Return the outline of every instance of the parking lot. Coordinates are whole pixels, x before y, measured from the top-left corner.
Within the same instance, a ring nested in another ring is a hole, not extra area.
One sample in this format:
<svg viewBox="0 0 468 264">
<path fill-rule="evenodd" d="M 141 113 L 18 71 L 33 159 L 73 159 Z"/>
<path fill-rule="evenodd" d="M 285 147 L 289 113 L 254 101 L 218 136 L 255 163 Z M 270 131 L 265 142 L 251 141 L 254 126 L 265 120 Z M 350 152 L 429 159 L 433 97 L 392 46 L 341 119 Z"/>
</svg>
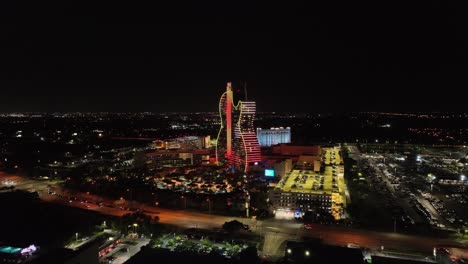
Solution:
<svg viewBox="0 0 468 264">
<path fill-rule="evenodd" d="M 139 237 L 141 238 L 125 238 L 116 246 L 110 251 L 106 254 L 99 258 L 99 263 L 104 263 L 121 264 L 125 262 L 129 259 L 134 255 L 140 251 L 141 247 L 146 245 L 150 242 L 149 238 Z"/>
<path fill-rule="evenodd" d="M 418 152 L 390 150 L 384 147 L 375 146 L 369 151 L 359 152 L 354 145 L 353 149 L 349 149 L 351 157 L 357 161 L 360 176 L 357 180 L 367 183 L 370 191 L 379 195 L 385 208 L 392 211 L 399 225 L 409 227 L 419 224 L 427 224 L 436 229 L 443 229 L 456 230 L 468 225 L 466 212 L 468 211 L 467 203 L 468 199 L 464 182 L 451 180 L 451 184 L 444 184 L 447 180 L 460 175 L 462 179 L 467 167 L 457 161 L 464 156 L 464 152 L 450 151 L 442 151 L 428 147 L 420 147 Z"/>
</svg>

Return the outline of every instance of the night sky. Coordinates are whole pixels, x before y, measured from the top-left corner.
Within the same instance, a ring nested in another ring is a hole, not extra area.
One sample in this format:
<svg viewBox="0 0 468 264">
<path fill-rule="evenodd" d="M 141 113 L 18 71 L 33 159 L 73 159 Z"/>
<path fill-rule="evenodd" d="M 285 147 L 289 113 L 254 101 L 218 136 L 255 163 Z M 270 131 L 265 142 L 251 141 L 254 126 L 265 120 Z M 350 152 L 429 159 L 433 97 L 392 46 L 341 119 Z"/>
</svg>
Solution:
<svg viewBox="0 0 468 264">
<path fill-rule="evenodd" d="M 1 0 L 0 8 L 0 111 L 216 111 L 219 97 L 224 90 L 226 81 L 233 81 L 235 88 L 247 81 L 249 99 L 257 101 L 258 111 L 298 111 L 321 112 L 362 111 L 455 111 L 466 110 L 465 97 L 459 94 L 468 87 L 467 68 L 468 18 L 464 8 L 442 1 L 386 1 L 378 5 L 374 2 L 350 1 L 346 4 L 328 1 L 304 1 L 318 4 L 303 4 L 286 0 L 276 5 L 269 2 L 241 1 L 194 1 L 190 3 L 175 1 L 145 1 L 153 4 L 144 4 L 133 1 L 33 1 L 29 3 L 11 0 Z M 157 2 L 171 2 L 163 5 Z"/>
</svg>

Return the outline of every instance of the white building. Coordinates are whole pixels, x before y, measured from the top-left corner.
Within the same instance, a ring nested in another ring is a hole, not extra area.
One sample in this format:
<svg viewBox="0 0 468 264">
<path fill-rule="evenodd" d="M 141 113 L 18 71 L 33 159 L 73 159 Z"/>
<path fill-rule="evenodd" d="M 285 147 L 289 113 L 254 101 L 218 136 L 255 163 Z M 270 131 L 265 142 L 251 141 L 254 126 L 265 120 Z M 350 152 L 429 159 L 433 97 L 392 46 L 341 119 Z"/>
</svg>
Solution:
<svg viewBox="0 0 468 264">
<path fill-rule="evenodd" d="M 277 128 L 273 128 L 267 129 L 257 128 L 257 136 L 259 143 L 261 147 L 265 147 L 283 143 L 291 143 L 291 131 L 290 127 L 282 128 L 284 127 L 281 127 Z"/>
</svg>

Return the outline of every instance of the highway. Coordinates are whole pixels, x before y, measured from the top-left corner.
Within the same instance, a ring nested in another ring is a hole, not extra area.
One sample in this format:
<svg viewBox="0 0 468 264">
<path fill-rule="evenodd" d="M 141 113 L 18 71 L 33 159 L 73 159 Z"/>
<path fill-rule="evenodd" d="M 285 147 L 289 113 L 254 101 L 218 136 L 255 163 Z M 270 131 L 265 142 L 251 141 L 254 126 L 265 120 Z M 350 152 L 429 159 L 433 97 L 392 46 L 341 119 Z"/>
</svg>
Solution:
<svg viewBox="0 0 468 264">
<path fill-rule="evenodd" d="M 304 237 L 320 238 L 327 244 L 344 246 L 350 243 L 376 250 L 383 246 L 387 249 L 407 251 L 416 251 L 431 256 L 434 245 L 441 245 L 459 247 L 468 246 L 468 241 L 457 241 L 426 236 L 418 236 L 387 232 L 382 232 L 357 229 L 334 225 L 316 225 L 307 230 L 303 228 L 302 224 L 295 221 L 270 219 L 263 221 L 252 219 L 214 215 L 189 211 L 168 209 L 139 204 L 133 202 L 131 206 L 143 210 L 152 216 L 158 216 L 160 223 L 173 225 L 184 228 L 220 228 L 224 222 L 236 219 L 250 226 L 253 232 L 265 236 L 266 251 L 270 254 L 274 254 L 285 239 L 297 239 Z M 57 195 L 47 194 L 48 181 L 35 181 L 15 176 L 0 174 L 0 185 L 6 179 L 16 181 L 16 189 L 35 189 L 42 200 L 95 211 L 109 215 L 119 216 L 132 212 L 120 208 L 119 201 L 107 199 L 99 196 L 82 193 L 73 193 L 74 197 L 78 197 L 78 201 L 61 198 Z M 58 184 L 54 184 L 51 188 L 54 192 L 69 195 L 67 191 L 62 189 Z M 100 202 L 114 207 L 96 205 Z M 90 202 L 88 203 L 79 201 L 82 199 Z"/>
</svg>

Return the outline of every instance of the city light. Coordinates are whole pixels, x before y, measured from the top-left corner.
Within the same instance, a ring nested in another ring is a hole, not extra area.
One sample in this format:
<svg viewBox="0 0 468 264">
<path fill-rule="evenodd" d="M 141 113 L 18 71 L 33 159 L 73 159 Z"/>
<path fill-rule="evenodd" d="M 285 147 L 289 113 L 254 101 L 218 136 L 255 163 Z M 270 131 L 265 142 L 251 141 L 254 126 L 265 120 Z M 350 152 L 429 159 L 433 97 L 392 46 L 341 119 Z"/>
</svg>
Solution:
<svg viewBox="0 0 468 264">
<path fill-rule="evenodd" d="M 265 176 L 270 177 L 274 177 L 275 175 L 274 170 L 270 169 L 265 169 Z"/>
<path fill-rule="evenodd" d="M 468 183 L 466 141 L 460 129 L 424 129 L 434 120 L 421 115 L 393 118 L 377 113 L 342 114 L 338 120 L 331 113 L 321 117 L 311 113 L 258 113 L 256 102 L 237 97 L 238 87 L 234 91 L 229 83 L 219 102 L 219 113 L 214 109 L 209 113 L 93 114 L 86 115 L 46 114 L 43 122 L 30 122 L 26 120 L 0 120 L 9 127 L 0 131 L 0 192 L 2 197 L 14 197 L 2 204 L 10 208 L 2 217 L 12 218 L 16 206 L 24 219 L 34 219 L 28 233 L 38 232 L 31 237 L 47 236 L 68 238 L 66 248 L 78 251 L 99 240 L 106 254 L 99 253 L 100 262 L 111 262 L 124 255 L 130 257 L 145 243 L 154 248 L 161 247 L 177 253 L 192 250 L 207 256 L 211 252 L 238 259 L 240 251 L 257 244 L 258 238 L 264 237 L 261 259 L 282 254 L 288 262 L 333 258 L 326 247 L 345 247 L 343 253 L 360 250 L 386 257 L 380 245 L 390 239 L 392 250 L 429 251 L 437 242 L 437 233 L 454 230 L 459 238 L 467 229 L 464 215 L 468 202 L 464 191 Z M 0 246 L 0 254 L 14 254 L 21 259 L 50 246 L 42 242 L 40 249 L 26 240 L 18 245 L 29 246 L 22 249 Z M 55 225 L 66 220 L 73 229 L 43 229 L 40 223 Z M 41 207 L 49 202 L 62 211 L 49 213 Z M 420 223 L 424 223 L 428 236 L 419 235 Z M 15 138 L 15 130 L 25 128 L 23 138 Z M 268 129 L 255 128 L 254 121 L 266 127 L 285 125 Z M 37 210 L 24 210 L 27 199 Z M 216 145 L 204 144 L 217 134 Z M 295 142 L 291 142 L 291 130 L 288 124 L 295 129 Z M 228 221 L 243 224 L 231 229 Z M 13 234 L 19 227 L 12 226 L 7 231 Z M 93 218 L 95 214 L 108 215 L 97 220 Z M 457 242 L 451 237 L 445 237 L 444 242 Z M 393 233 L 379 231 L 393 227 Z M 39 136 L 45 136 L 45 142 L 40 142 Z M 183 235 L 172 230 L 185 230 Z M 75 210 L 80 210 L 80 217 L 76 217 Z M 79 232 L 95 228 L 94 232 Z M 359 135 L 352 129 L 359 127 Z"/>
<path fill-rule="evenodd" d="M 34 245 L 30 245 L 29 247 L 25 248 L 23 248 L 20 252 L 20 254 L 24 255 L 26 254 L 30 254 L 34 253 L 37 249 L 38 248 Z"/>
</svg>

